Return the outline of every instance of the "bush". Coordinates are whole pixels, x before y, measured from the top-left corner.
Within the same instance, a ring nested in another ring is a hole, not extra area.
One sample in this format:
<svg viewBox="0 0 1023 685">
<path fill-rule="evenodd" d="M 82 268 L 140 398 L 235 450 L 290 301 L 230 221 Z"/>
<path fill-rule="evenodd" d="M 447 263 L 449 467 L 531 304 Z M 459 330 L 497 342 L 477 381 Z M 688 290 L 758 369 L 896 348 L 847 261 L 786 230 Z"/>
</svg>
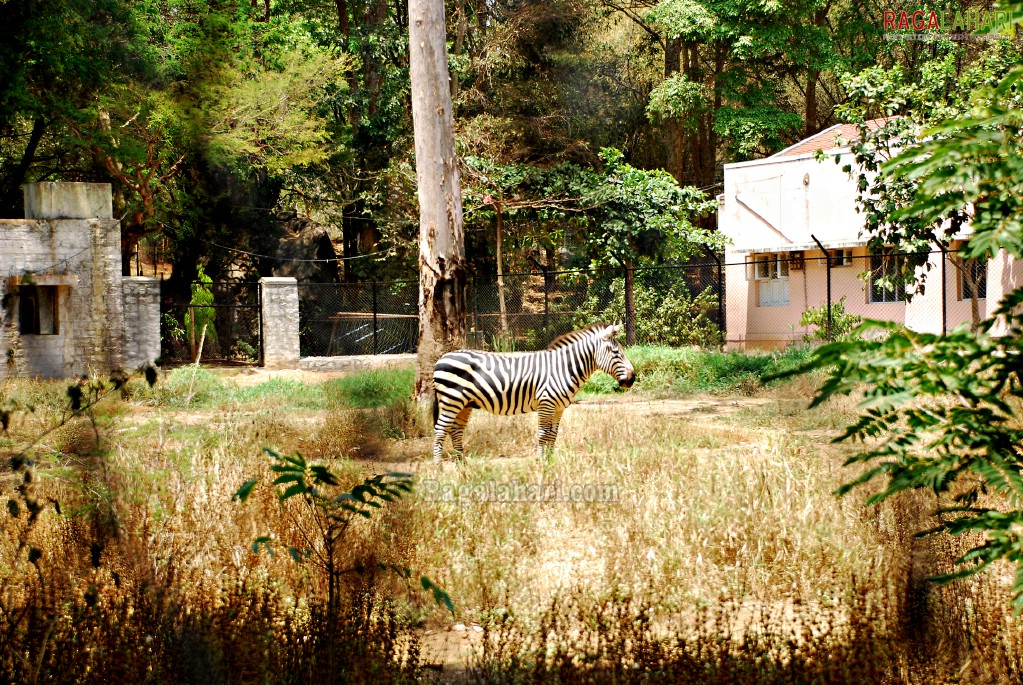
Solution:
<svg viewBox="0 0 1023 685">
<path fill-rule="evenodd" d="M 848 313 L 845 308 L 846 297 L 843 296 L 838 302 L 832 303 L 831 310 L 832 323 L 831 327 L 832 339 L 847 338 L 851 332 L 863 320 L 860 315 Z M 801 318 L 800 326 L 816 326 L 812 332 L 803 335 L 803 340 L 808 343 L 819 342 L 828 342 L 827 329 L 827 305 L 825 304 L 817 308 L 811 308 L 804 312 Z"/>
<path fill-rule="evenodd" d="M 648 282 L 645 273 L 636 277 L 634 293 L 636 316 L 636 342 L 680 347 L 685 346 L 715 347 L 721 344 L 722 334 L 720 327 L 708 317 L 716 309 L 719 302 L 711 286 L 693 298 L 686 284 L 682 279 L 675 279 L 666 290 L 661 282 Z M 609 288 L 611 297 L 606 306 L 601 306 L 599 293 L 591 293 L 583 304 L 575 321 L 576 326 L 580 328 L 593 323 L 611 321 L 625 321 L 625 293 L 624 278 L 615 278 Z"/>
</svg>

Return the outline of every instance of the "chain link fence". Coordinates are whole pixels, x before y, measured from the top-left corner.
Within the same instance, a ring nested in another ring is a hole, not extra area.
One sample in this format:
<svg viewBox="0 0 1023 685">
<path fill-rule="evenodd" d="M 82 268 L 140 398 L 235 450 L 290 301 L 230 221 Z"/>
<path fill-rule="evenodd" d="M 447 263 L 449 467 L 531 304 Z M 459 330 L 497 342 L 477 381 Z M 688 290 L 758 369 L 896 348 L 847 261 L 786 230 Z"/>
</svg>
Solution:
<svg viewBox="0 0 1023 685">
<path fill-rule="evenodd" d="M 608 269 L 504 274 L 502 278 L 471 277 L 467 284 L 467 344 L 474 348 L 510 351 L 542 350 L 556 336 L 595 322 L 627 322 L 624 269 Z M 416 351 L 418 339 L 418 280 L 348 284 L 299 284 L 300 314 L 300 344 L 302 356 L 408 353 Z M 723 274 L 718 263 L 633 269 L 636 340 L 642 342 L 682 345 L 720 345 L 724 321 Z"/>
<path fill-rule="evenodd" d="M 553 338 L 593 322 L 621 322 L 632 332 L 636 343 L 710 347 L 778 347 L 820 342 L 844 336 L 865 318 L 893 321 L 919 331 L 941 332 L 982 319 L 1001 295 L 988 299 L 989 264 L 963 261 L 950 254 L 930 253 L 925 256 L 927 279 L 923 291 L 908 292 L 902 275 L 910 255 L 890 251 L 870 253 L 863 247 L 817 251 L 738 254 L 740 260 L 639 268 L 522 273 L 470 278 L 467 284 L 467 345 L 476 348 L 503 351 L 542 350 Z M 348 284 L 299 283 L 300 353 L 303 357 L 414 353 L 418 342 L 418 279 Z M 201 343 L 204 362 L 259 364 L 262 356 L 259 283 L 219 282 L 195 285 L 190 302 L 164 302 L 162 314 L 163 361 L 174 363 L 194 361 Z M 626 306 L 631 281 L 632 307 Z M 996 290 L 1000 279 L 991 277 Z"/>
<path fill-rule="evenodd" d="M 393 354 L 415 352 L 418 339 L 418 280 L 350 284 L 322 283 L 300 283 L 298 287 L 300 322 L 300 349 L 302 357 L 374 354 Z"/>
<path fill-rule="evenodd" d="M 727 341 L 739 347 L 771 347 L 822 342 L 848 335 L 862 319 L 891 321 L 921 332 L 942 333 L 964 324 L 969 325 L 986 316 L 988 297 L 987 263 L 961 260 L 952 253 L 932 252 L 924 254 L 901 253 L 891 249 L 872 252 L 863 247 L 817 251 L 746 254 L 743 262 L 723 265 L 729 286 Z M 925 263 L 918 273 L 925 277 L 921 284 L 907 284 L 904 275 L 911 258 Z"/>
</svg>

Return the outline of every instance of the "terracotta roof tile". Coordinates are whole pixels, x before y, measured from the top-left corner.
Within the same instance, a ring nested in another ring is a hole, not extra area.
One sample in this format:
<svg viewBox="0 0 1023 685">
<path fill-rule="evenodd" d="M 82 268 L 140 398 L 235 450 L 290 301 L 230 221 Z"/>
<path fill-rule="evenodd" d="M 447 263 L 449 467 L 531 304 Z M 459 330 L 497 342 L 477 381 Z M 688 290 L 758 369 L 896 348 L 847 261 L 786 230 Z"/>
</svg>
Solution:
<svg viewBox="0 0 1023 685">
<path fill-rule="evenodd" d="M 858 136 L 858 127 L 854 124 L 836 124 L 793 145 L 771 156 L 772 158 L 796 156 L 810 153 L 820 150 L 829 150 L 840 146 L 835 139 L 841 139 L 843 144 L 847 144 Z M 890 117 L 883 117 L 866 122 L 870 130 L 880 128 Z"/>
</svg>

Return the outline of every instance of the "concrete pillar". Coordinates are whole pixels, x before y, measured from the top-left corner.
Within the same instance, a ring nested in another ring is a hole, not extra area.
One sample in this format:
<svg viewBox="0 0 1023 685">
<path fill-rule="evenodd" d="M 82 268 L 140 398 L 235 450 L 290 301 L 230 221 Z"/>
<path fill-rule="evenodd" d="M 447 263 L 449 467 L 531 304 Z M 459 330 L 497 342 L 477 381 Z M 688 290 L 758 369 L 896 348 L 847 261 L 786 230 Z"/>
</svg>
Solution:
<svg viewBox="0 0 1023 685">
<path fill-rule="evenodd" d="M 161 355 L 160 304 L 160 280 L 152 277 L 125 277 L 122 281 L 123 313 L 124 317 L 124 365 L 126 371 L 131 371 L 155 362 Z"/>
<path fill-rule="evenodd" d="M 296 278 L 288 277 L 266 277 L 260 279 L 262 315 L 263 366 L 275 368 L 293 368 L 297 366 L 300 358 L 299 326 L 299 298 Z"/>
<path fill-rule="evenodd" d="M 942 273 L 941 263 L 944 258 L 943 253 L 935 251 L 928 255 L 928 260 L 926 264 L 916 268 L 916 277 L 918 281 L 923 280 L 925 287 L 923 294 L 916 294 L 907 301 L 905 311 L 905 324 L 908 329 L 916 332 L 938 334 L 942 332 L 942 296 L 945 289 Z M 954 266 L 946 265 L 946 278 L 949 271 L 955 272 Z"/>
</svg>

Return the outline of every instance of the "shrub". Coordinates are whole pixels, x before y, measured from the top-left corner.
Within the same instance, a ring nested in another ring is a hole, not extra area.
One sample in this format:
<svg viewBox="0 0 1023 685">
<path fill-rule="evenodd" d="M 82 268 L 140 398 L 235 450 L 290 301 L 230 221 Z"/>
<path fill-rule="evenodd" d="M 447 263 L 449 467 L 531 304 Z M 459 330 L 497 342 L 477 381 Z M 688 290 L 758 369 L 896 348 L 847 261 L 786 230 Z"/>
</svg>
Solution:
<svg viewBox="0 0 1023 685">
<path fill-rule="evenodd" d="M 682 279 L 676 279 L 665 289 L 662 283 L 649 282 L 644 273 L 636 278 L 634 289 L 636 320 L 636 339 L 638 343 L 649 343 L 680 347 L 694 345 L 704 347 L 715 347 L 721 344 L 722 336 L 720 327 L 708 317 L 717 307 L 717 297 L 710 286 L 694 297 L 690 293 L 687 285 Z M 601 305 L 599 293 L 591 293 L 583 304 L 575 321 L 577 327 L 605 321 L 625 321 L 625 295 L 624 278 L 615 278 L 609 287 L 610 300 L 605 307 Z"/>
<path fill-rule="evenodd" d="M 839 301 L 831 304 L 831 338 L 835 339 L 848 337 L 856 326 L 863 320 L 860 315 L 848 313 L 845 308 L 846 297 L 844 296 Z M 827 329 L 827 304 L 818 307 L 809 309 L 803 313 L 799 325 L 803 327 L 810 326 L 815 326 L 814 331 L 803 334 L 803 340 L 808 343 L 819 342 L 828 342 Z"/>
</svg>

